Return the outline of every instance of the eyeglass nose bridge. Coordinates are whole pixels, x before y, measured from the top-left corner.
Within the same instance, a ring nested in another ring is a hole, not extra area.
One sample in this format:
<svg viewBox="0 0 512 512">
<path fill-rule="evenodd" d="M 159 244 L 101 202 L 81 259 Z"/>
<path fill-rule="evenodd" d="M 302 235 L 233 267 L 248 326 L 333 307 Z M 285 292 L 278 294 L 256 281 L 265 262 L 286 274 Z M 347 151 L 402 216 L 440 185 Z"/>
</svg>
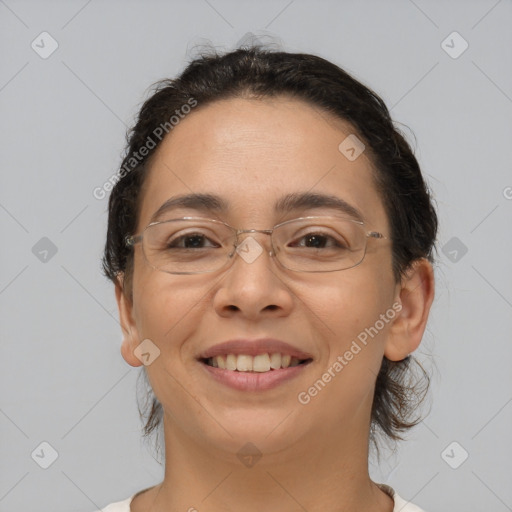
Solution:
<svg viewBox="0 0 512 512">
<path fill-rule="evenodd" d="M 236 235 L 238 238 L 238 235 L 245 233 L 262 233 L 272 235 L 274 229 L 261 230 L 255 229 L 237 229 L 236 231 Z"/>
<path fill-rule="evenodd" d="M 234 255 L 237 249 L 241 244 L 239 236 L 242 234 L 249 234 L 260 233 L 269 235 L 271 237 L 275 229 L 258 230 L 260 229 L 236 229 L 235 234 L 235 240 L 233 253 L 230 254 L 230 256 Z M 274 251 L 272 237 L 271 239 L 269 255 L 272 256 L 276 256 Z"/>
</svg>

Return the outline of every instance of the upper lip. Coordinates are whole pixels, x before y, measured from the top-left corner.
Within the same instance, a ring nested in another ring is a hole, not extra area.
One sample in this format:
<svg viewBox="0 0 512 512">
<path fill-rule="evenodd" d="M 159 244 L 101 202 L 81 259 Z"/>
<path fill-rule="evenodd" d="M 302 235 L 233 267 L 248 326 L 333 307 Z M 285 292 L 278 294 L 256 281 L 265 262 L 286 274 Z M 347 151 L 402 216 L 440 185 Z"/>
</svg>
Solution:
<svg viewBox="0 0 512 512">
<path fill-rule="evenodd" d="M 311 354 L 305 352 L 283 341 L 270 338 L 262 338 L 258 339 L 234 339 L 220 343 L 209 348 L 202 352 L 198 357 L 200 359 L 206 359 L 220 355 L 235 354 L 239 355 L 241 354 L 254 356 L 266 353 L 278 353 L 288 355 L 303 360 L 312 358 Z"/>
</svg>

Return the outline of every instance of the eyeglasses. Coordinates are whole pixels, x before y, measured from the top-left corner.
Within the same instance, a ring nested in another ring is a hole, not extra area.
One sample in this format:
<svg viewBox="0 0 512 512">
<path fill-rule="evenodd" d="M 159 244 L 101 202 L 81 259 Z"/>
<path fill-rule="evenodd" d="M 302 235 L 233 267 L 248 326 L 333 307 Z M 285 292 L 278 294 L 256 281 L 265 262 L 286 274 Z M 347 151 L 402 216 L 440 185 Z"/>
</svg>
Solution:
<svg viewBox="0 0 512 512">
<path fill-rule="evenodd" d="M 330 272 L 348 269 L 358 265 L 364 260 L 368 238 L 381 239 L 387 238 L 382 234 L 372 231 L 366 231 L 363 222 L 340 216 L 309 216 L 286 221 L 279 224 L 268 230 L 246 229 L 237 229 L 221 221 L 197 217 L 187 217 L 149 223 L 141 234 L 125 237 L 126 245 L 131 247 L 142 241 L 142 250 L 146 262 L 155 269 L 172 274 L 198 274 L 218 271 L 233 261 L 236 252 L 248 263 L 255 260 L 263 251 L 262 246 L 252 237 L 246 237 L 242 242 L 239 236 L 245 233 L 261 233 L 270 235 L 271 255 L 286 269 L 298 272 Z"/>
</svg>

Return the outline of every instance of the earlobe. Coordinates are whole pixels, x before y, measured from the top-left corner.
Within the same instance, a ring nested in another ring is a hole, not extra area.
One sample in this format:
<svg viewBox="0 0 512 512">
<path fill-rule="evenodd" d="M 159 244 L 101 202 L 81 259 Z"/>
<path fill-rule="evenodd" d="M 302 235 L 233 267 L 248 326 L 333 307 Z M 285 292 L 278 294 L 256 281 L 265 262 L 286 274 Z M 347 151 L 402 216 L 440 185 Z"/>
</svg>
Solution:
<svg viewBox="0 0 512 512">
<path fill-rule="evenodd" d="M 431 264 L 425 257 L 415 261 L 412 266 L 402 280 L 398 293 L 397 302 L 401 303 L 401 308 L 389 331 L 384 354 L 386 358 L 392 361 L 400 361 L 417 349 L 421 342 L 427 323 L 430 310 L 434 297 L 434 291 L 435 285 L 433 269 Z"/>
<path fill-rule="evenodd" d="M 136 367 L 140 366 L 143 364 L 134 354 L 134 349 L 138 346 L 139 342 L 138 332 L 133 317 L 133 303 L 126 296 L 123 289 L 124 283 L 124 278 L 123 274 L 118 274 L 118 281 L 115 286 L 116 302 L 117 300 L 120 322 L 123 334 L 123 338 L 121 346 L 121 353 L 126 362 L 130 365 Z"/>
</svg>

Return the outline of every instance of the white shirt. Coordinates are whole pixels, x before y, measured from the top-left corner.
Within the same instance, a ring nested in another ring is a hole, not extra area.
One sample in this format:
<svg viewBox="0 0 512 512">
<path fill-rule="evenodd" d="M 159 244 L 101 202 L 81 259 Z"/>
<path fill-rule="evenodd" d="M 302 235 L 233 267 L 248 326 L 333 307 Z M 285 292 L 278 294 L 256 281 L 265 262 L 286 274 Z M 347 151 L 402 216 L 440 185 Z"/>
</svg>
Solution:
<svg viewBox="0 0 512 512">
<path fill-rule="evenodd" d="M 424 510 L 400 497 L 393 488 L 385 484 L 377 484 L 380 488 L 390 496 L 394 501 L 394 505 L 393 512 L 424 512 Z M 128 498 L 128 499 L 110 504 L 99 511 L 94 512 L 130 512 L 130 504 L 134 497 L 142 491 L 140 491 Z"/>
</svg>

